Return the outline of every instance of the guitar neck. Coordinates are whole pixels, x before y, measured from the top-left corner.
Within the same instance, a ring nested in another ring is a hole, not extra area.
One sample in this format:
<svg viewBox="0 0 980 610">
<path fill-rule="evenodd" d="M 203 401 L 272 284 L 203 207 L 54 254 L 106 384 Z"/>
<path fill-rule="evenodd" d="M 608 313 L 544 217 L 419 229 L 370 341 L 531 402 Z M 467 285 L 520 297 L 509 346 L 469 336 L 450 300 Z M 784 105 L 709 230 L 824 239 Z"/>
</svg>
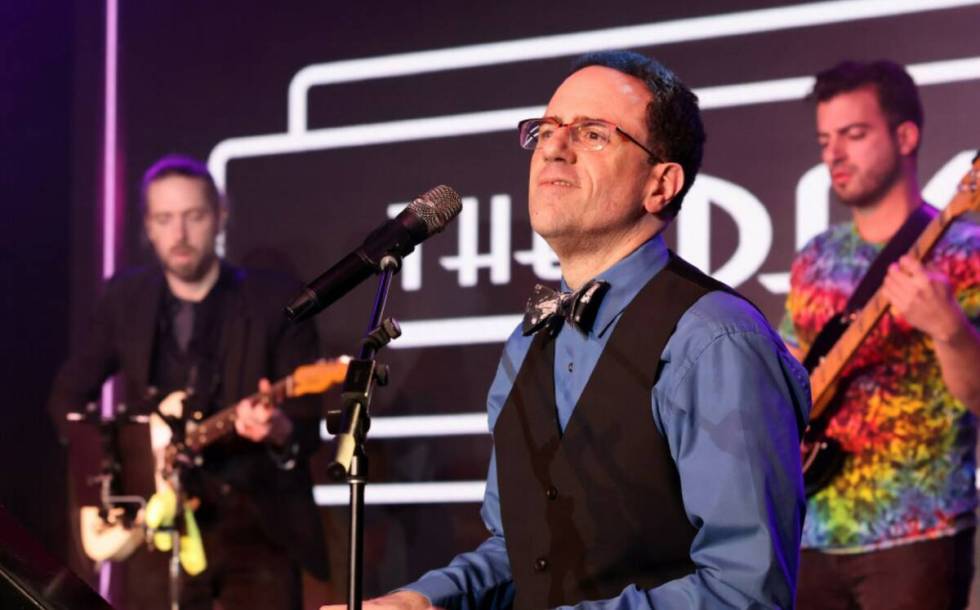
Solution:
<svg viewBox="0 0 980 610">
<path fill-rule="evenodd" d="M 887 311 L 890 305 L 883 293 L 883 289 L 879 288 L 860 312 L 853 317 L 846 330 L 814 369 L 810 376 L 813 407 L 810 416 L 811 421 L 821 416 L 829 405 L 835 393 L 835 384 L 846 366 L 868 335 Z M 926 257 L 958 214 L 953 214 L 948 208 L 932 219 L 908 252 L 909 256 L 921 261 Z"/>
<path fill-rule="evenodd" d="M 186 447 L 194 452 L 199 452 L 212 443 L 234 432 L 237 415 L 237 404 L 222 409 L 199 423 L 192 429 L 187 431 L 184 443 Z M 292 394 L 292 377 L 288 376 L 272 384 L 269 394 L 257 393 L 250 396 L 249 400 L 256 401 L 265 399 L 276 406 Z"/>
</svg>

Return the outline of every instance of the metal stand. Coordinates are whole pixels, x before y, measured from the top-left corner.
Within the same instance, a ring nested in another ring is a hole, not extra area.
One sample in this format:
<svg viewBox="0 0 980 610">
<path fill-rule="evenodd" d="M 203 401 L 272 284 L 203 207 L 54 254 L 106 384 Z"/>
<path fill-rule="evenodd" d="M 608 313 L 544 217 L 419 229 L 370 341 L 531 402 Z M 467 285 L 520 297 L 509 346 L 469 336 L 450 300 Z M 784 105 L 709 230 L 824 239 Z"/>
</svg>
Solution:
<svg viewBox="0 0 980 610">
<path fill-rule="evenodd" d="M 172 550 L 169 562 L 169 584 L 170 610 L 179 610 L 180 580 L 180 535 L 176 520 L 179 517 L 175 517 L 175 521 L 171 531 L 172 545 Z M 178 503 L 180 500 L 180 495 L 178 495 Z M 180 509 L 178 505 L 178 514 Z"/>
<path fill-rule="evenodd" d="M 362 595 L 364 493 L 367 480 L 369 463 L 364 445 L 370 424 L 368 411 L 374 384 L 385 385 L 388 379 L 387 366 L 376 363 L 375 356 L 379 350 L 402 333 L 394 319 L 383 319 L 392 278 L 399 269 L 401 262 L 397 256 L 387 254 L 380 262 L 381 275 L 367 334 L 362 341 L 358 358 L 350 361 L 342 395 L 343 411 L 327 413 L 328 430 L 336 435 L 337 445 L 335 459 L 328 467 L 328 473 L 336 480 L 346 479 L 350 488 L 348 610 L 362 610 Z"/>
<path fill-rule="evenodd" d="M 123 457 L 120 450 L 119 441 L 120 426 L 131 424 L 140 424 L 147 425 L 150 416 L 142 414 L 131 414 L 126 403 L 118 403 L 112 410 L 111 414 L 102 414 L 99 403 L 91 402 L 86 405 L 84 411 L 69 411 L 64 418 L 71 424 L 80 423 L 98 426 L 101 448 L 100 473 L 90 478 L 85 482 L 99 485 L 99 516 L 105 524 L 111 525 L 113 518 L 119 518 L 124 528 L 139 527 L 145 532 L 145 524 L 135 524 L 135 519 L 141 510 L 145 509 L 147 502 L 146 498 L 133 494 L 120 493 L 120 478 L 123 468 Z M 99 562 L 100 581 L 99 592 L 105 600 L 111 599 L 111 572 L 112 558 Z M 151 390 L 140 404 L 145 408 L 155 408 L 157 402 L 155 392 Z M 121 515 L 114 514 L 117 508 L 124 509 Z"/>
<path fill-rule="evenodd" d="M 126 405 L 121 403 L 115 408 L 111 416 L 104 416 L 100 413 L 98 403 L 89 403 L 83 412 L 72 411 L 66 414 L 66 421 L 73 423 L 83 423 L 98 426 L 101 448 L 100 473 L 86 480 L 88 484 L 98 484 L 100 488 L 99 498 L 100 506 L 99 514 L 104 522 L 109 523 L 111 511 L 118 507 L 126 508 L 122 518 L 125 526 L 129 527 L 140 509 L 145 508 L 146 499 L 141 496 L 128 494 L 121 494 L 119 490 L 119 477 L 122 471 L 122 458 L 119 446 L 119 427 L 124 424 L 146 424 L 149 416 L 141 415 L 128 415 Z"/>
<path fill-rule="evenodd" d="M 174 492 L 176 500 L 176 506 L 173 524 L 168 529 L 171 537 L 171 553 L 169 561 L 169 594 L 171 610 L 179 610 L 179 603 L 181 588 L 180 540 L 182 530 L 187 526 L 184 522 L 184 495 L 182 481 L 182 476 L 185 468 L 193 465 L 193 461 L 183 453 L 187 422 L 186 416 L 189 411 L 189 401 L 193 394 L 193 390 L 189 384 L 180 417 L 174 417 L 158 413 L 171 429 L 171 444 L 174 448 L 175 454 L 172 463 L 173 468 L 168 477 L 168 482 Z"/>
</svg>

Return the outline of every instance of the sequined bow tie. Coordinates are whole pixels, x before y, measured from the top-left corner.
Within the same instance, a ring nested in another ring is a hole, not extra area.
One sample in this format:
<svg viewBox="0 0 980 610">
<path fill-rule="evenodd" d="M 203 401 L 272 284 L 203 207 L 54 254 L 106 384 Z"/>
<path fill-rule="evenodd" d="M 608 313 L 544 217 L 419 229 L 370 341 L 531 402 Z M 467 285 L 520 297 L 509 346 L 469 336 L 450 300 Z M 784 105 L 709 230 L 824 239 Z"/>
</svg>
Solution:
<svg viewBox="0 0 980 610">
<path fill-rule="evenodd" d="M 591 280 L 575 292 L 560 292 L 539 284 L 535 286 L 534 291 L 528 300 L 522 326 L 522 334 L 527 336 L 545 327 L 554 335 L 565 321 L 585 334 L 590 330 L 601 300 L 609 286 L 608 282 Z"/>
</svg>

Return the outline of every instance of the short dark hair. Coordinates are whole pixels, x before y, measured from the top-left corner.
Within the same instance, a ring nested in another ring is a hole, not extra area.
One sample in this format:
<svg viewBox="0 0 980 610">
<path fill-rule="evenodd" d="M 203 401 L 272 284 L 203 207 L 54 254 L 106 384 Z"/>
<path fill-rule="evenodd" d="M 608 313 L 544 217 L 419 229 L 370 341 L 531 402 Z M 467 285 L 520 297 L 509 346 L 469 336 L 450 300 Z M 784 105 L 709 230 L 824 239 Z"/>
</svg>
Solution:
<svg viewBox="0 0 980 610">
<path fill-rule="evenodd" d="M 890 127 L 894 128 L 905 121 L 911 121 L 921 129 L 924 123 L 924 116 L 917 86 L 911 77 L 902 65 L 888 60 L 879 60 L 871 62 L 862 62 L 847 60 L 817 74 L 813 88 L 807 99 L 816 103 L 825 102 L 840 94 L 867 87 L 873 88 Z"/>
<path fill-rule="evenodd" d="M 177 154 L 171 154 L 163 157 L 154 163 L 145 173 L 141 182 L 140 197 L 140 203 L 143 214 L 147 213 L 147 192 L 151 183 L 170 176 L 180 176 L 198 179 L 204 183 L 209 202 L 213 205 L 215 212 L 218 212 L 221 206 L 221 197 L 216 184 L 206 165 L 202 162 L 189 156 Z"/>
<path fill-rule="evenodd" d="M 652 164 L 665 161 L 677 162 L 684 170 L 684 183 L 680 191 L 665 209 L 666 214 L 673 217 L 679 211 L 684 197 L 690 189 L 701 166 L 706 137 L 696 95 L 670 70 L 656 60 L 638 53 L 626 51 L 602 51 L 583 55 L 573 62 L 572 73 L 590 66 L 600 66 L 613 69 L 643 81 L 653 97 L 646 110 L 647 134 L 647 145 L 657 156 L 648 160 Z"/>
</svg>

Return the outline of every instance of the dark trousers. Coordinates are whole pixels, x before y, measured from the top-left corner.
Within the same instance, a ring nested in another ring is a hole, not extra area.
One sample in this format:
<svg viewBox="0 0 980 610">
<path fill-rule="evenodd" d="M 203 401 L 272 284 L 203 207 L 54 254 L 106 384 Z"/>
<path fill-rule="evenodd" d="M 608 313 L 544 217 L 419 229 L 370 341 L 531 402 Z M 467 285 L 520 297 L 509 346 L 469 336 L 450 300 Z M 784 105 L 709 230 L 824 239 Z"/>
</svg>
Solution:
<svg viewBox="0 0 980 610">
<path fill-rule="evenodd" d="M 969 529 L 954 536 L 908 544 L 878 551 L 841 555 L 809 550 L 802 551 L 797 596 L 797 610 L 963 610 L 968 606 L 970 586 L 973 574 L 974 529 Z"/>
<path fill-rule="evenodd" d="M 212 610 L 217 600 L 223 610 L 279 609 L 294 610 L 301 608 L 302 601 L 300 572 L 294 565 L 273 553 L 270 557 L 268 548 L 245 544 L 234 547 L 208 549 L 209 568 L 196 577 L 181 576 L 180 610 Z M 113 597 L 113 606 L 121 610 L 169 610 L 168 553 L 140 551 L 113 571 L 114 577 L 122 571 L 122 599 Z"/>
<path fill-rule="evenodd" d="M 266 544 L 256 544 L 247 540 L 239 543 L 221 545 L 209 556 L 209 567 L 198 576 L 185 579 L 181 596 L 180 610 L 212 610 L 214 600 L 219 601 L 223 610 L 263 610 L 267 609 L 300 610 L 302 603 L 300 570 L 288 559 L 282 551 Z"/>
<path fill-rule="evenodd" d="M 244 504 L 234 503 L 223 508 L 219 518 L 207 519 L 200 525 L 208 566 L 200 575 L 190 577 L 182 573 L 180 603 L 180 610 L 212 610 L 217 600 L 223 610 L 298 610 L 302 607 L 302 581 L 300 568 L 289 558 L 284 549 L 271 542 L 261 529 L 256 515 Z M 123 610 L 169 610 L 169 553 L 141 549 L 123 564 L 124 601 L 116 606 Z"/>
</svg>

